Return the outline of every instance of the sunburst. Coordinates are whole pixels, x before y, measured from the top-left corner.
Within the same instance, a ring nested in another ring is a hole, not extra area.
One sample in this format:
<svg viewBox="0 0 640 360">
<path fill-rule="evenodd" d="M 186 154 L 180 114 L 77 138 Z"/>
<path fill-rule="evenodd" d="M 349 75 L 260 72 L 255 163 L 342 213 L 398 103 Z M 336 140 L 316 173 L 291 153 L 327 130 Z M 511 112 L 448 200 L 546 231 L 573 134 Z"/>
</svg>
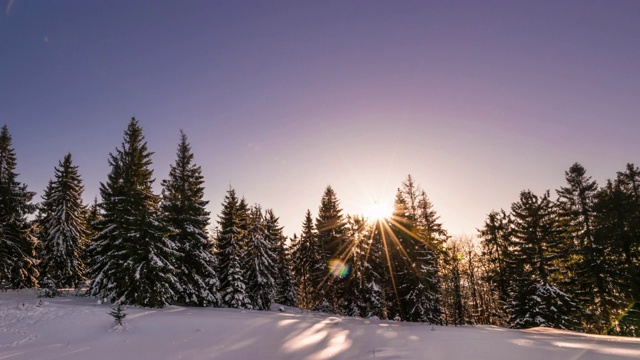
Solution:
<svg viewBox="0 0 640 360">
<path fill-rule="evenodd" d="M 365 218 L 372 222 L 375 222 L 381 220 L 390 218 L 393 212 L 393 206 L 389 204 L 382 202 L 374 202 L 368 206 L 365 210 L 364 214 Z"/>
</svg>

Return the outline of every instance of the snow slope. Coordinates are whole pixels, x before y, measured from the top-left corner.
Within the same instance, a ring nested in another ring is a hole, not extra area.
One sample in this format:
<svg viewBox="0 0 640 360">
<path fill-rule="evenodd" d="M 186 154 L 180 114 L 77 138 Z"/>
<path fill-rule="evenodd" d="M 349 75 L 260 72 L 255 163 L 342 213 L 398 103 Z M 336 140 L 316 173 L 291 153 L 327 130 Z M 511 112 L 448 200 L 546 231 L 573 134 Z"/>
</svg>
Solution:
<svg viewBox="0 0 640 360">
<path fill-rule="evenodd" d="M 95 299 L 70 296 L 51 299 L 38 299 L 33 291 L 0 292 L 0 360 L 71 359 L 111 360 L 116 359 L 365 359 L 517 359 L 521 360 L 558 359 L 584 360 L 591 359 L 640 359 L 640 339 L 588 335 L 542 328 L 522 331 L 505 329 L 490 326 L 460 327 L 432 327 L 427 325 L 331 316 L 314 313 L 300 313 L 298 309 L 287 308 L 285 312 L 243 311 L 232 309 L 194 308 L 173 306 L 157 310 L 133 308 L 127 309 L 127 329 L 114 328 L 109 304 L 98 304 Z"/>
</svg>

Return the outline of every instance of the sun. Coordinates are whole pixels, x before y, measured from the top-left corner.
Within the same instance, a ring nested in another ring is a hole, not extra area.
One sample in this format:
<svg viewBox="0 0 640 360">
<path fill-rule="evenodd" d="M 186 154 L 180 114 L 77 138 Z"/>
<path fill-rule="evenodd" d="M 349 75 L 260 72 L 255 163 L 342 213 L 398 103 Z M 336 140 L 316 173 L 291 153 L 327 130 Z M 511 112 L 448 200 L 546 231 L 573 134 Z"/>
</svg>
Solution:
<svg viewBox="0 0 640 360">
<path fill-rule="evenodd" d="M 370 221 L 374 221 L 381 220 L 386 218 L 390 218 L 393 212 L 393 207 L 387 204 L 380 202 L 374 202 L 366 208 L 364 215 Z"/>
</svg>

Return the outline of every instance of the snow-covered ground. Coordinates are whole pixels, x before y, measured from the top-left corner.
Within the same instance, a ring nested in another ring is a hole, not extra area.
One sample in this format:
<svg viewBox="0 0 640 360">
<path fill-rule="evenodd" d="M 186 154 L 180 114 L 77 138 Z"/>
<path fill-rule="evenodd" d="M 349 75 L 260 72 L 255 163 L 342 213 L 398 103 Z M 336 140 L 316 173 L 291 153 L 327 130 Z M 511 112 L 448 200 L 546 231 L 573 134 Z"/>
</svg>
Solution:
<svg viewBox="0 0 640 360">
<path fill-rule="evenodd" d="M 37 299 L 34 291 L 0 292 L 0 360 L 69 359 L 111 360 L 118 359 L 374 359 L 502 359 L 537 360 L 566 359 L 575 360 L 598 359 L 640 359 L 640 339 L 587 335 L 550 329 L 512 330 L 489 326 L 463 327 L 434 327 L 426 325 L 333 316 L 314 313 L 303 313 L 290 307 L 283 314 L 276 310 L 270 312 L 172 306 L 157 310 L 134 308 L 127 308 L 127 329 L 114 328 L 110 304 L 99 304 L 95 299 L 76 297 L 72 295 L 51 299 Z"/>
</svg>

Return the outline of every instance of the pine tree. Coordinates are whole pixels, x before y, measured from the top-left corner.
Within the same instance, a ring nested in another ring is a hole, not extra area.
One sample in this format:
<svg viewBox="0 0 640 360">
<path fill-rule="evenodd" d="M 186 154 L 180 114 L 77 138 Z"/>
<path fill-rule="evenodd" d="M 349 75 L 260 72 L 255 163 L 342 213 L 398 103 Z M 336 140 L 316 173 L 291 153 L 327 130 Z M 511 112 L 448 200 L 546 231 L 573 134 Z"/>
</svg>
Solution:
<svg viewBox="0 0 640 360">
<path fill-rule="evenodd" d="M 274 244 L 270 241 L 272 240 L 266 228 L 265 220 L 260 207 L 257 205 L 250 210 L 249 222 L 250 226 L 247 235 L 248 240 L 246 254 L 246 262 L 245 266 L 247 277 L 247 292 L 252 300 L 252 308 L 260 310 L 269 310 L 275 296 L 277 272 L 276 261 L 276 257 L 273 248 Z"/>
<path fill-rule="evenodd" d="M 233 308 L 246 309 L 251 309 L 251 301 L 247 293 L 245 274 L 243 270 L 243 261 L 246 254 L 244 239 L 247 231 L 243 229 L 247 223 L 245 211 L 237 197 L 234 189 L 229 189 L 222 204 L 222 210 L 218 220 L 219 230 L 216 244 L 217 258 L 219 262 L 219 270 L 220 290 L 223 302 L 225 306 Z"/>
<path fill-rule="evenodd" d="M 606 186 L 597 195 L 595 225 L 595 241 L 604 252 L 603 260 L 611 264 L 608 272 L 612 274 L 610 286 L 615 288 L 614 296 L 619 301 L 619 305 L 614 314 L 617 319 L 607 330 L 608 333 L 630 336 L 640 336 L 640 272 L 640 170 L 632 164 L 627 164 L 626 171 L 617 173 L 617 178 L 613 181 L 608 181 Z"/>
<path fill-rule="evenodd" d="M 418 199 L 417 213 L 415 217 L 418 237 L 419 241 L 414 241 L 416 256 L 419 263 L 420 285 L 424 287 L 422 297 L 423 305 L 425 309 L 424 320 L 432 324 L 440 324 L 442 310 L 440 302 L 440 267 L 441 259 L 446 253 L 443 248 L 444 243 L 449 236 L 439 221 L 439 217 L 434 209 L 432 204 L 425 191 L 421 190 Z"/>
<path fill-rule="evenodd" d="M 510 317 L 511 326 L 517 328 L 526 328 L 534 326 L 545 326 L 564 329 L 575 329 L 578 325 L 575 317 L 578 310 L 577 303 L 553 284 L 553 277 L 558 264 L 560 237 L 556 217 L 553 210 L 548 191 L 540 198 L 529 191 L 523 191 L 520 196 L 520 201 L 512 204 L 513 230 L 511 244 L 513 251 L 511 255 L 510 262 L 514 276 L 509 290 L 511 301 L 507 307 Z"/>
<path fill-rule="evenodd" d="M 302 231 L 299 240 L 294 241 L 294 274 L 297 286 L 298 306 L 308 309 L 314 308 L 317 297 L 317 291 L 319 286 L 323 280 L 324 274 L 324 265 L 315 231 L 311 212 L 307 210 L 302 227 Z"/>
<path fill-rule="evenodd" d="M 348 246 L 344 232 L 344 220 L 337 195 L 331 186 L 327 186 L 322 197 L 315 228 L 316 227 L 318 243 L 322 252 L 322 265 L 327 269 L 333 267 L 340 268 L 344 266 L 345 258 L 348 252 Z M 319 284 L 318 298 L 316 301 L 316 309 L 322 311 L 335 313 L 340 312 L 343 308 L 344 289 L 345 281 L 339 276 L 334 276 L 326 275 Z M 323 271 L 319 268 L 318 273 Z M 323 273 L 328 274 L 326 269 Z"/>
<path fill-rule="evenodd" d="M 162 194 L 163 201 L 161 208 L 164 222 L 173 229 L 168 238 L 176 245 L 177 254 L 174 259 L 174 266 L 177 271 L 176 276 L 183 290 L 177 296 L 177 301 L 184 304 L 200 306 L 219 306 L 221 302 L 219 291 L 219 282 L 216 272 L 217 262 L 207 235 L 207 227 L 209 223 L 209 213 L 205 208 L 209 201 L 204 201 L 204 182 L 201 167 L 193 163 L 194 156 L 185 134 L 181 130 L 176 162 L 170 168 L 169 178 L 162 182 L 163 189 Z"/>
<path fill-rule="evenodd" d="M 269 239 L 267 242 L 273 244 L 273 250 L 275 254 L 276 268 L 276 288 L 275 301 L 283 305 L 290 306 L 296 306 L 296 290 L 295 281 L 291 267 L 292 260 L 290 250 L 286 245 L 286 238 L 282 232 L 282 227 L 278 224 L 279 218 L 275 216 L 273 210 L 269 209 L 265 213 L 265 225 L 266 233 Z"/>
<path fill-rule="evenodd" d="M 577 300 L 583 311 L 584 317 L 583 327 L 590 332 L 603 332 L 610 326 L 614 309 L 618 306 L 617 301 L 612 295 L 614 283 L 611 272 L 612 267 L 606 256 L 606 246 L 595 239 L 594 219 L 596 215 L 594 207 L 598 188 L 597 183 L 586 176 L 586 170 L 579 164 L 575 162 L 565 174 L 568 186 L 564 187 L 557 191 L 559 198 L 557 203 L 563 231 L 566 238 L 565 256 L 562 267 L 568 270 L 567 278 L 563 279 L 571 293 L 573 298 Z"/>
<path fill-rule="evenodd" d="M 390 264 L 390 277 L 392 288 L 396 297 L 396 302 L 389 308 L 392 312 L 389 316 L 400 316 L 403 320 L 414 321 L 421 321 L 425 310 L 420 301 L 422 291 L 425 287 L 420 286 L 419 275 L 416 269 L 416 255 L 414 251 L 413 237 L 415 236 L 415 222 L 411 220 L 411 215 L 402 191 L 398 189 L 395 200 L 392 220 L 389 226 L 389 235 L 386 240 L 385 249 L 388 253 Z"/>
<path fill-rule="evenodd" d="M 368 265 L 367 258 L 369 247 L 369 236 L 365 219 L 359 216 L 351 216 L 347 215 L 345 223 L 345 235 L 348 240 L 349 248 L 346 258 L 347 270 L 345 289 L 345 314 L 349 316 L 361 316 L 366 315 L 367 308 L 366 287 L 366 274 Z"/>
<path fill-rule="evenodd" d="M 89 272 L 92 278 L 90 294 L 124 304 L 131 304 L 149 307 L 162 307 L 171 302 L 182 289 L 175 275 L 173 264 L 177 246 L 166 236 L 170 229 L 159 220 L 159 197 L 152 192 L 153 172 L 150 167 L 152 153 L 148 151 L 141 128 L 135 118 L 132 118 L 124 134 L 124 140 L 120 148 L 114 154 L 110 154 L 109 164 L 111 169 L 106 183 L 101 183 L 100 190 L 102 198 L 103 218 L 98 226 L 102 231 L 95 237 L 89 250 L 91 259 Z"/>
<path fill-rule="evenodd" d="M 507 302 L 510 296 L 509 291 L 510 286 L 509 265 L 510 251 L 509 247 L 511 242 L 510 227 L 511 220 L 505 211 L 501 210 L 500 212 L 496 211 L 489 213 L 483 228 L 479 230 L 480 236 L 482 240 L 481 244 L 482 248 L 482 258 L 486 266 L 484 280 L 488 285 L 491 290 L 492 295 L 489 301 L 491 310 L 489 310 L 490 318 L 488 323 L 503 325 L 507 325 L 507 319 L 504 309 Z"/>
<path fill-rule="evenodd" d="M 88 230 L 86 219 L 86 209 L 82 201 L 83 184 L 78 172 L 78 167 L 73 165 L 71 155 L 69 152 L 54 170 L 54 180 L 50 181 L 45 191 L 44 200 L 41 205 L 43 210 L 42 229 L 42 252 L 41 275 L 47 278 L 59 287 L 79 287 L 85 280 L 84 274 L 85 270 L 84 254 L 87 243 Z"/>
<path fill-rule="evenodd" d="M 26 184 L 18 183 L 16 169 L 16 156 L 12 144 L 12 139 L 5 124 L 0 131 L 0 260 L 0 281 L 7 281 L 14 288 L 28 288 L 37 286 L 38 271 L 36 267 L 38 262 L 35 258 L 36 239 L 33 235 L 33 230 L 26 216 L 35 213 L 35 206 L 30 202 L 36 193 L 28 191 Z"/>
<path fill-rule="evenodd" d="M 460 240 L 454 239 L 447 243 L 447 255 L 443 262 L 444 267 L 443 276 L 443 287 L 442 291 L 444 300 L 444 313 L 447 324 L 460 325 L 465 325 L 468 321 L 468 316 L 465 304 L 466 297 L 463 293 L 462 274 L 462 252 Z"/>
<path fill-rule="evenodd" d="M 391 244 L 388 231 L 389 228 L 388 219 L 381 219 L 376 221 L 372 224 L 371 235 L 367 238 L 365 260 L 364 264 L 365 270 L 364 276 L 365 280 L 365 286 L 363 290 L 363 300 L 366 306 L 365 311 L 367 317 L 376 316 L 381 319 L 388 319 L 390 310 L 393 304 L 397 304 L 396 292 L 394 290 L 394 285 L 391 280 L 391 265 L 388 249 L 390 248 Z"/>
<path fill-rule="evenodd" d="M 114 321 L 115 325 L 120 326 L 124 326 L 125 324 L 124 319 L 125 319 L 127 315 L 125 311 L 126 310 L 119 301 L 116 305 L 109 313 L 114 319 Z"/>
<path fill-rule="evenodd" d="M 101 231 L 98 227 L 100 222 L 103 218 L 99 203 L 97 197 L 94 197 L 94 202 L 89 206 L 87 210 L 86 221 L 89 233 L 87 241 L 88 241 L 97 235 Z"/>
<path fill-rule="evenodd" d="M 409 175 L 397 192 L 395 206 L 395 211 L 391 228 L 398 242 L 399 249 L 395 255 L 395 271 L 399 273 L 396 286 L 403 304 L 400 311 L 402 317 L 412 321 L 423 321 L 435 324 L 440 324 L 442 311 L 440 301 L 440 262 L 444 253 L 442 246 L 447 237 L 446 231 L 442 228 L 432 204 L 426 194 Z"/>
</svg>

